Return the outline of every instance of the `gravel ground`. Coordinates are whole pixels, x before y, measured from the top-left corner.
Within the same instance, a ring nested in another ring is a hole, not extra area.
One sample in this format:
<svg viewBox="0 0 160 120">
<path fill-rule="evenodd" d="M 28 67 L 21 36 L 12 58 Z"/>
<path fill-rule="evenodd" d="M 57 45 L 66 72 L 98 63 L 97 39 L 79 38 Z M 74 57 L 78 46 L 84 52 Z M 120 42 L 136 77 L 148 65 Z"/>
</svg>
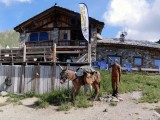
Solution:
<svg viewBox="0 0 160 120">
<path fill-rule="evenodd" d="M 3 106 L 0 107 L 0 120 L 160 120 L 160 116 L 158 119 L 158 114 L 155 113 L 154 109 L 158 107 L 159 109 L 160 107 L 160 102 L 158 103 L 151 103 L 153 104 L 145 103 L 138 103 L 137 100 L 140 96 L 140 92 L 133 92 L 135 93 L 130 93 L 122 94 L 121 96 L 123 99 L 123 101 L 118 102 L 116 106 L 110 106 L 110 102 L 99 101 L 95 101 L 93 107 L 85 108 L 73 108 L 67 112 L 63 111 L 57 111 L 57 107 L 55 106 L 50 106 L 44 109 L 36 109 L 32 107 L 32 104 L 38 99 L 36 98 L 28 98 L 24 100 L 22 100 L 22 105 L 15 105 L 11 104 Z M 5 97 L 0 97 L 0 103 L 4 103 L 7 98 Z"/>
</svg>

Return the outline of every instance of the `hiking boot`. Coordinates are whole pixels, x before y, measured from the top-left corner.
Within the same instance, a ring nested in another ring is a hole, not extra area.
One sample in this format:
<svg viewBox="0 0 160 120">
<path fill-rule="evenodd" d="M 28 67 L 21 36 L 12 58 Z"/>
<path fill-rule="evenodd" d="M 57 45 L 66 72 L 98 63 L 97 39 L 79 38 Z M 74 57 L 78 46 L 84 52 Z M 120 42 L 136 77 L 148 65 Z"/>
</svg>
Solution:
<svg viewBox="0 0 160 120">
<path fill-rule="evenodd" d="M 116 98 L 120 97 L 118 93 L 116 93 L 115 96 Z"/>
<path fill-rule="evenodd" d="M 112 96 L 116 97 L 116 91 L 113 91 L 113 92 Z"/>
<path fill-rule="evenodd" d="M 116 94 L 114 93 L 111 95 L 114 97 L 116 97 Z"/>
</svg>

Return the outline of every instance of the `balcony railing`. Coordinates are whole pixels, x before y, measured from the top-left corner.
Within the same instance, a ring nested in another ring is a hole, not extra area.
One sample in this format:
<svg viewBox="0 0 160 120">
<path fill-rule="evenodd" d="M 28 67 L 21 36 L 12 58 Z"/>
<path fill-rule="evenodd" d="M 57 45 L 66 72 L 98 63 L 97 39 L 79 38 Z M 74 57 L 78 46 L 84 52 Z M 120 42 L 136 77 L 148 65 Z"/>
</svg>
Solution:
<svg viewBox="0 0 160 120">
<path fill-rule="evenodd" d="M 57 46 L 87 46 L 88 45 L 87 41 L 83 40 L 60 40 L 59 42 L 58 40 Z M 27 44 L 25 45 L 29 47 L 34 46 L 52 46 L 54 42 L 50 40 L 51 41 L 29 41 L 24 44 Z"/>
<path fill-rule="evenodd" d="M 27 41 L 29 42 L 25 42 L 25 43 L 27 47 L 40 46 L 53 46 L 53 41 Z"/>
<path fill-rule="evenodd" d="M 58 41 L 58 46 L 87 46 L 87 41 L 83 40 L 60 40 L 62 41 Z"/>
</svg>

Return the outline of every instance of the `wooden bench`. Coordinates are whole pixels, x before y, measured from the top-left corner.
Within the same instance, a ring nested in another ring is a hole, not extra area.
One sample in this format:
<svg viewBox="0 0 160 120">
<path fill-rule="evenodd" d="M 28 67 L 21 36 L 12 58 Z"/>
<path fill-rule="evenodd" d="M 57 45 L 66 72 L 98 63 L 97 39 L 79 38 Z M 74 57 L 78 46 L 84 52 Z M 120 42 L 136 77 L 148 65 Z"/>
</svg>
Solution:
<svg viewBox="0 0 160 120">
<path fill-rule="evenodd" d="M 157 67 L 157 69 L 153 68 L 141 68 L 141 71 L 148 72 L 160 72 L 160 71 Z"/>
<path fill-rule="evenodd" d="M 160 72 L 160 70 L 157 68 L 132 68 L 132 71 L 139 71 L 139 70 L 143 72 Z M 125 67 L 121 67 L 122 71 L 125 71 L 127 69 Z"/>
</svg>

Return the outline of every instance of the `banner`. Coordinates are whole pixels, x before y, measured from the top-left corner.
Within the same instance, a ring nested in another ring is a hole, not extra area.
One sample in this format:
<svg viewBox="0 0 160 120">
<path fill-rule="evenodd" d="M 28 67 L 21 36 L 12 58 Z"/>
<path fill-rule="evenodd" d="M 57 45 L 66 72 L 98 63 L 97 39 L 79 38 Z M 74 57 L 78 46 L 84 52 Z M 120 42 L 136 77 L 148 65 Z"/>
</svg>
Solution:
<svg viewBox="0 0 160 120">
<path fill-rule="evenodd" d="M 80 9 L 81 19 L 81 25 L 82 33 L 85 39 L 89 42 L 89 24 L 88 11 L 87 6 L 83 3 L 78 4 L 80 5 Z"/>
</svg>

